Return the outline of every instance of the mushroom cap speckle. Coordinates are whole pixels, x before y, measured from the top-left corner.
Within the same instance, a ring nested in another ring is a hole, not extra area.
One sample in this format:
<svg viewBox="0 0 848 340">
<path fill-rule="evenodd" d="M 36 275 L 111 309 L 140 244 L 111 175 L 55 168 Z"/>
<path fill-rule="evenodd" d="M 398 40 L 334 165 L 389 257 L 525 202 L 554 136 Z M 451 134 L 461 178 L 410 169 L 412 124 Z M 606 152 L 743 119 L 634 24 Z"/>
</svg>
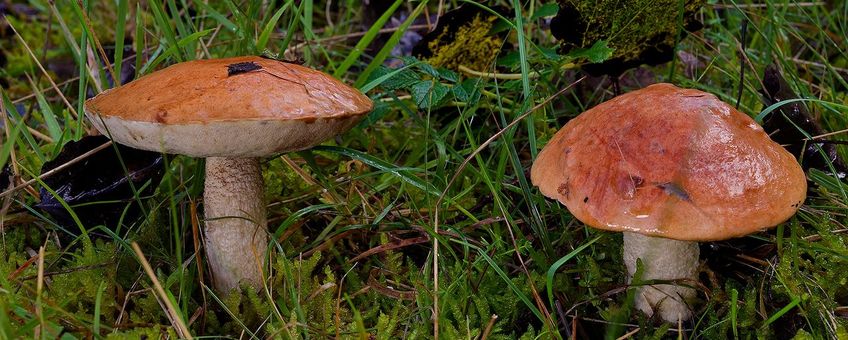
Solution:
<svg viewBox="0 0 848 340">
<path fill-rule="evenodd" d="M 653 236 L 692 241 L 719 240 L 742 236 L 779 224 L 793 215 L 805 199 L 807 188 L 805 174 L 794 157 L 771 139 L 758 124 L 711 94 L 691 89 L 681 89 L 670 84 L 655 84 L 643 89 L 618 96 L 587 111 L 568 122 L 543 149 L 532 166 L 531 179 L 545 196 L 559 200 L 579 220 L 593 227 L 613 231 L 629 231 Z"/>
<path fill-rule="evenodd" d="M 309 148 L 347 130 L 372 109 L 372 102 L 367 96 L 324 73 L 299 65 L 253 56 L 192 61 L 177 64 L 150 74 L 120 87 L 106 91 L 87 101 L 85 105 L 86 114 L 97 129 L 117 142 L 141 149 L 201 157 L 257 157 Z"/>
</svg>

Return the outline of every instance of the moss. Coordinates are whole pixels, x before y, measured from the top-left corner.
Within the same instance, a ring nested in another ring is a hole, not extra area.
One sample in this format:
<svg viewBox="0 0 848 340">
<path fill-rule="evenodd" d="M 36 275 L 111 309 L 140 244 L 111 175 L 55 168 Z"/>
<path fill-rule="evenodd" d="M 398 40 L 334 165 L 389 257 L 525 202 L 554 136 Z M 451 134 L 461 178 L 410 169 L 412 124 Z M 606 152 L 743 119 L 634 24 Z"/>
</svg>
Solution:
<svg viewBox="0 0 848 340">
<path fill-rule="evenodd" d="M 493 16 L 484 16 L 478 13 L 470 22 L 459 27 L 455 32 L 446 27 L 442 29 L 437 38 L 429 42 L 427 46 L 433 55 L 426 59 L 431 65 L 456 70 L 460 64 L 476 70 L 484 70 L 489 68 L 497 55 L 504 41 L 499 36 L 489 34 L 498 17 Z"/>
<path fill-rule="evenodd" d="M 609 47 L 615 50 L 607 62 L 586 70 L 592 73 L 615 74 L 643 63 L 658 64 L 671 60 L 672 54 L 678 35 L 680 0 L 642 0 L 630 1 L 602 0 L 598 1 L 588 0 L 560 0 L 560 12 L 551 25 L 552 34 L 561 40 L 561 51 L 567 53 L 573 50 L 590 48 L 594 44 L 601 40 L 607 41 Z M 700 24 L 695 20 L 694 15 L 705 2 L 704 0 L 685 0 L 683 18 L 683 29 L 694 30 L 699 28 Z"/>
</svg>

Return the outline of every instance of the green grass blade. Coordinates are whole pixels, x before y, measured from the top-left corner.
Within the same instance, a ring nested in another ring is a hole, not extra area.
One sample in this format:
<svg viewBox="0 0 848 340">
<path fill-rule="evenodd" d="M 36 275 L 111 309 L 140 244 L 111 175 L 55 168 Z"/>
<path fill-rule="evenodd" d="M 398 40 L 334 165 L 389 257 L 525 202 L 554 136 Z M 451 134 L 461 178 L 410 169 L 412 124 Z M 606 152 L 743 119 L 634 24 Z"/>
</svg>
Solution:
<svg viewBox="0 0 848 340">
<path fill-rule="evenodd" d="M 550 306 L 554 306 L 553 285 L 553 280 L 556 273 L 560 267 L 583 251 L 583 250 L 587 248 L 602 238 L 602 236 L 598 236 L 584 243 L 564 256 L 559 259 L 551 265 L 547 272 L 546 277 L 546 285 L 549 302 Z"/>
<path fill-rule="evenodd" d="M 143 51 L 145 50 L 144 39 L 144 22 L 142 17 L 141 4 L 139 3 L 136 7 L 135 25 L 136 27 L 134 43 L 135 45 L 135 74 L 134 78 L 138 78 L 141 74 L 142 66 L 142 56 L 144 55 Z M 78 112 L 84 112 L 79 110 L 78 110 Z"/>
<path fill-rule="evenodd" d="M 799 305 L 801 301 L 801 297 L 795 297 L 792 301 L 774 314 L 770 317 L 764 322 L 763 327 L 767 326 L 774 322 L 792 309 Z"/>
<path fill-rule="evenodd" d="M 100 338 L 100 326 L 102 299 L 103 293 L 106 287 L 106 281 L 101 281 L 96 293 L 94 309 L 93 318 L 93 333 L 95 337 Z"/>
<path fill-rule="evenodd" d="M 200 7 L 206 14 L 214 19 L 220 24 L 227 30 L 231 32 L 237 32 L 239 29 L 237 25 L 227 18 L 227 16 L 216 10 L 209 5 L 205 2 L 201 0 L 194 0 L 194 4 Z"/>
<path fill-rule="evenodd" d="M 401 0 L 396 0 L 375 22 L 349 53 L 347 56 L 333 74 L 334 77 L 341 79 L 348 70 L 359 58 L 369 44 L 378 36 L 379 32 L 385 25 L 397 9 L 405 1 Z"/>
<path fill-rule="evenodd" d="M 115 87 L 120 86 L 123 62 L 124 44 L 126 25 L 126 19 L 128 12 L 128 0 L 118 0 L 117 17 L 115 32 L 114 68 L 117 79 L 115 79 Z"/>
<path fill-rule="evenodd" d="M 382 170 L 395 176 L 403 181 L 432 195 L 438 196 L 441 194 L 441 190 L 435 187 L 432 183 L 426 182 L 419 178 L 409 173 L 409 168 L 402 169 L 394 165 L 362 152 L 352 149 L 334 146 L 317 146 L 312 149 L 314 151 L 324 151 L 338 154 L 358 160 L 369 166 Z"/>
<path fill-rule="evenodd" d="M 63 135 L 63 131 L 57 119 L 50 106 L 44 97 L 42 92 L 38 88 L 33 88 L 34 93 L 45 124 L 47 128 L 49 136 L 55 141 L 60 141 Z"/>
<path fill-rule="evenodd" d="M 299 20 L 304 4 L 302 3 L 298 6 L 297 6 L 288 27 L 286 31 L 286 36 L 281 45 L 280 49 L 280 53 L 284 53 L 288 48 L 295 35 L 294 33 L 297 29 L 301 20 Z"/>
<path fill-rule="evenodd" d="M 191 43 L 195 42 L 199 39 L 211 33 L 214 29 L 207 29 L 207 30 L 196 32 L 182 39 L 177 43 L 166 50 L 152 61 L 145 65 L 141 73 L 145 73 L 149 70 L 154 68 L 168 57 L 172 56 L 176 57 L 178 55 L 181 48 Z"/>
<path fill-rule="evenodd" d="M 0 150 L 0 168 L 4 167 L 11 153 L 12 148 L 18 139 L 18 136 L 23 128 L 24 124 L 19 118 L 19 122 L 15 124 L 8 139 L 4 140 L 2 150 Z M 2 94 L 3 105 L 5 106 L 5 110 L 1 110 L 7 114 L 4 124 L 8 124 L 10 120 L 7 115 L 12 114 L 16 117 L 20 117 L 20 116 L 14 106 L 6 95 L 4 91 L 0 90 L 0 94 Z"/>
<path fill-rule="evenodd" d="M 285 11 L 289 8 L 293 1 L 289 1 L 277 10 L 271 18 L 266 24 L 259 37 L 256 44 L 256 53 L 262 53 L 265 49 L 267 45 L 269 39 L 280 18 Z"/>
<path fill-rule="evenodd" d="M 395 46 L 396 46 L 405 32 L 418 16 L 422 13 L 429 1 L 430 0 L 426 0 L 421 2 L 403 23 L 399 26 L 397 31 L 394 32 L 388 41 L 364 70 L 358 77 L 354 85 L 357 88 L 361 87 L 369 78 L 370 74 L 386 60 Z"/>
<path fill-rule="evenodd" d="M 172 56 L 179 62 L 186 61 L 186 57 L 182 54 L 181 47 L 179 47 L 175 32 L 170 23 L 170 19 L 159 1 L 149 2 L 156 23 L 156 27 L 160 28 L 164 32 L 162 32 L 169 47 L 169 51 L 174 50 L 167 56 Z M 174 53 L 179 52 L 181 53 Z"/>
<path fill-rule="evenodd" d="M 500 276 L 510 289 L 539 320 L 544 322 L 545 320 L 538 308 L 530 301 L 529 297 L 525 294 L 514 284 L 510 278 L 488 254 L 481 249 L 477 249 L 478 253 L 490 266 Z"/>
</svg>

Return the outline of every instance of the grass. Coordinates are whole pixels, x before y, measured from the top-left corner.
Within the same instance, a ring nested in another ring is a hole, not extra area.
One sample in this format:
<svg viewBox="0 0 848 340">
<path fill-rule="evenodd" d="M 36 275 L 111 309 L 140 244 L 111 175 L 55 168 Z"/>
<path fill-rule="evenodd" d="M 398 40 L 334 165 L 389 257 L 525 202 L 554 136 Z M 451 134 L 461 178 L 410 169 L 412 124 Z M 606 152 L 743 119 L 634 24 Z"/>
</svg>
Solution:
<svg viewBox="0 0 848 340">
<path fill-rule="evenodd" d="M 655 324 L 632 309 L 633 290 L 624 283 L 620 235 L 589 229 L 572 217 L 564 207 L 543 197 L 526 178 L 534 155 L 569 118 L 613 96 L 608 78 L 589 78 L 556 95 L 583 75 L 574 65 L 586 60 L 551 56 L 556 43 L 545 29 L 548 1 L 490 1 L 507 9 L 507 42 L 500 53 L 501 67 L 474 73 L 440 70 L 423 61 L 407 60 L 403 69 L 391 70 L 381 66 L 407 31 L 425 32 L 414 19 L 433 17 L 440 8 L 451 9 L 469 1 L 388 1 L 392 11 L 409 14 L 392 32 L 378 34 L 391 15 L 380 11 L 367 24 L 359 1 L 185 1 L 31 1 L 26 4 L 36 15 L 6 17 L 17 33 L 0 38 L 0 49 L 9 61 L 0 74 L 9 85 L 2 88 L 4 125 L 0 163 L 10 164 L 18 184 L 38 176 L 42 164 L 56 156 L 62 145 L 92 130 L 81 114 L 86 91 L 100 92 L 119 76 L 123 65 L 133 65 L 137 76 L 183 60 L 264 53 L 298 58 L 367 92 L 377 105 L 369 117 L 342 137 L 311 150 L 267 158 L 263 163 L 269 209 L 269 233 L 274 236 L 266 290 L 223 297 L 208 289 L 200 238 L 203 178 L 201 160 L 169 156 L 163 181 L 149 198 L 137 194 L 132 204 L 143 204 L 145 213 L 138 221 L 125 220 L 119 228 L 78 223 L 67 229 L 36 208 L 41 180 L 2 197 L 3 255 L 0 265 L 0 338 L 123 338 L 227 336 L 245 338 L 432 338 L 534 339 L 539 338 L 848 338 L 848 242 L 845 183 L 812 169 L 810 196 L 796 216 L 773 230 L 738 239 L 705 244 L 696 318 L 681 325 Z M 707 3 L 698 14 L 705 27 L 697 33 L 682 32 L 677 50 L 697 58 L 698 63 L 681 60 L 625 73 L 620 80 L 625 92 L 652 82 L 668 82 L 707 91 L 734 105 L 741 89 L 740 110 L 752 116 L 774 113 L 760 99 L 762 69 L 775 62 L 827 131 L 843 131 L 848 125 L 848 2 L 804 3 L 729 1 Z M 94 64 L 110 50 L 117 62 L 105 68 Z M 740 43 L 742 22 L 747 22 L 747 42 Z M 125 46 L 144 53 L 125 53 Z"/>
</svg>

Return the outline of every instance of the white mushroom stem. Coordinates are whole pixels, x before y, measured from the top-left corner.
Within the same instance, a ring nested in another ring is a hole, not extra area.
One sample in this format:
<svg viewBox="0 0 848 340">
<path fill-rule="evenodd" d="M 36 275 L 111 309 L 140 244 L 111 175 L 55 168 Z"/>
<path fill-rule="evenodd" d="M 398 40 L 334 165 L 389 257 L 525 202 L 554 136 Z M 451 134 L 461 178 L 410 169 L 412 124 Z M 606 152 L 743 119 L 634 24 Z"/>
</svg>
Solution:
<svg viewBox="0 0 848 340">
<path fill-rule="evenodd" d="M 264 200 L 264 187 L 258 158 L 236 158 L 210 157 L 206 160 L 206 173 L 204 199 L 205 223 L 205 244 L 208 264 L 217 291 L 227 293 L 243 284 L 259 289 L 262 285 L 261 269 L 264 263 L 268 242 L 266 226 L 266 206 Z"/>
<path fill-rule="evenodd" d="M 632 232 L 624 232 L 623 256 L 628 272 L 628 281 L 632 280 L 636 270 L 637 259 L 641 259 L 643 270 L 640 281 L 686 279 L 697 280 L 699 260 L 699 250 L 697 242 L 675 240 L 664 238 L 647 236 Z M 693 314 L 689 304 L 695 298 L 696 290 L 682 284 L 667 284 L 647 285 L 639 287 L 635 298 L 635 306 L 650 317 L 657 314 L 665 321 L 676 323 L 680 320 L 689 320 Z"/>
</svg>

